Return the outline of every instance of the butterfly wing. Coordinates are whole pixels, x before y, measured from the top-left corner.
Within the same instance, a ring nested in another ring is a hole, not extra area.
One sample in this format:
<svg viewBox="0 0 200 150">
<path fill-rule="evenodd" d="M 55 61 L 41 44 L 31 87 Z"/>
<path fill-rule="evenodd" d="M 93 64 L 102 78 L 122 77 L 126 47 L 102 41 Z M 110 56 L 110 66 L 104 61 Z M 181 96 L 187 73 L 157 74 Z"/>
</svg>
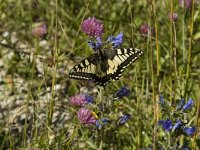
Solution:
<svg viewBox="0 0 200 150">
<path fill-rule="evenodd" d="M 99 59 L 99 57 L 97 53 L 94 54 L 87 58 L 82 60 L 79 64 L 75 65 L 71 70 L 69 74 L 70 78 L 85 80 L 93 80 L 96 70 L 96 67 L 98 63 Z"/>
<path fill-rule="evenodd" d="M 119 78 L 122 74 L 125 68 L 127 67 L 136 60 L 137 60 L 137 58 L 143 54 L 142 50 L 129 48 L 130 49 L 122 49 L 106 50 L 102 55 L 104 56 L 100 56 L 100 54 L 96 53 L 87 58 L 83 60 L 78 64 L 73 67 L 69 74 L 70 78 L 85 80 L 90 80 L 101 86 L 106 86 L 110 81 L 111 80 L 118 80 Z"/>
<path fill-rule="evenodd" d="M 125 68 L 127 67 L 138 59 L 143 53 L 141 50 L 134 48 L 130 48 L 126 49 L 118 49 L 107 51 L 105 55 L 107 56 L 108 60 L 108 67 L 109 65 L 107 72 L 107 77 L 108 75 L 110 79 L 114 80 L 118 80 L 119 78 L 122 74 Z"/>
</svg>

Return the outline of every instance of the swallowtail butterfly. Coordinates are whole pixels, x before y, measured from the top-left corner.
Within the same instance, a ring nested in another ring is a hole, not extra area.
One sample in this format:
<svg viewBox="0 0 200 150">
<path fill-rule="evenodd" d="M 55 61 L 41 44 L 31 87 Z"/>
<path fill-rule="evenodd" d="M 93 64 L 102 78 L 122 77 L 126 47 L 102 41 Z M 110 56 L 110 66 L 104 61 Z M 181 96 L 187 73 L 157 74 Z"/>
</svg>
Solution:
<svg viewBox="0 0 200 150">
<path fill-rule="evenodd" d="M 106 87 L 105 86 L 112 80 L 118 80 L 119 78 L 122 74 L 125 68 L 138 59 L 143 53 L 141 50 L 134 48 L 129 48 L 127 49 L 123 48 L 121 49 L 106 49 L 102 50 L 100 49 L 96 52 L 98 53 L 93 54 L 87 58 L 84 59 L 79 63 L 72 68 L 69 74 L 70 78 L 78 79 L 83 80 L 90 80 L 94 82 L 98 85 Z"/>
</svg>

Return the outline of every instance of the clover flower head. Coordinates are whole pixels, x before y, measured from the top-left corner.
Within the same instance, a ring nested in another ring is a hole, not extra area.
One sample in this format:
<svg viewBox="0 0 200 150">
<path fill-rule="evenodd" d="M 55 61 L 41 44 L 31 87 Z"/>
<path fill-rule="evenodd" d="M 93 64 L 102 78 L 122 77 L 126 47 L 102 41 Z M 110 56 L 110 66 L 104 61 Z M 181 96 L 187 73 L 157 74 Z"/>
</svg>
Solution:
<svg viewBox="0 0 200 150">
<path fill-rule="evenodd" d="M 196 127 L 184 127 L 183 132 L 187 135 L 191 137 L 193 136 L 196 131 Z"/>
<path fill-rule="evenodd" d="M 85 105 L 93 102 L 93 98 L 91 96 L 81 93 L 79 94 L 77 94 L 71 97 L 70 98 L 70 103 L 75 106 L 84 106 Z"/>
<path fill-rule="evenodd" d="M 144 23 L 146 24 L 141 25 L 140 30 L 141 35 L 144 36 L 148 35 L 153 36 L 155 35 L 155 28 L 151 28 L 148 24 Z"/>
<path fill-rule="evenodd" d="M 95 125 L 97 120 L 97 119 L 92 112 L 93 111 L 88 110 L 90 109 L 84 108 L 80 108 L 78 112 L 77 111 L 78 120 L 79 120 L 81 124 L 83 124 L 87 126 Z"/>
<path fill-rule="evenodd" d="M 173 127 L 173 125 L 171 121 L 170 120 L 170 119 L 165 120 L 167 121 L 163 120 L 160 120 L 159 122 L 160 126 L 161 124 L 162 126 L 166 132 L 169 132 Z"/>
<path fill-rule="evenodd" d="M 124 86 L 120 88 L 114 95 L 114 97 L 121 99 L 124 97 L 125 97 L 129 96 L 130 92 L 130 89 L 126 86 Z"/>
<path fill-rule="evenodd" d="M 189 99 L 187 103 L 183 106 L 182 111 L 185 111 L 192 107 L 194 104 L 193 100 L 191 99 Z"/>
<path fill-rule="evenodd" d="M 168 15 L 168 18 L 174 21 L 177 21 L 178 19 L 178 14 L 176 13 L 171 13 L 171 11 Z"/>
<path fill-rule="evenodd" d="M 186 7 L 184 8 L 190 9 L 192 6 L 192 0 L 179 0 L 179 5 L 182 7 Z"/>
<path fill-rule="evenodd" d="M 131 117 L 131 115 L 130 114 L 126 114 L 124 115 L 120 117 L 119 116 L 118 123 L 120 125 L 122 125 L 126 123 Z"/>
<path fill-rule="evenodd" d="M 113 48 L 115 48 L 119 46 L 123 43 L 123 34 L 121 31 L 117 36 L 112 39 L 111 43 L 113 44 Z M 109 40 L 110 39 L 106 40 L 109 41 Z M 111 37 L 111 36 L 110 35 L 110 37 Z"/>
<path fill-rule="evenodd" d="M 36 37 L 40 37 L 40 38 L 45 36 L 47 33 L 47 24 L 43 22 L 44 23 L 39 23 L 35 24 L 32 30 L 32 34 Z"/>
<path fill-rule="evenodd" d="M 149 27 L 148 24 L 143 24 L 140 28 L 140 33 L 142 34 L 146 34 L 147 35 L 149 31 Z"/>
<path fill-rule="evenodd" d="M 88 36 L 93 37 L 100 37 L 103 33 L 103 24 L 99 21 L 101 20 L 99 20 L 94 17 L 89 17 L 89 18 L 84 20 L 81 25 L 81 27 L 82 31 L 88 35 Z"/>
</svg>

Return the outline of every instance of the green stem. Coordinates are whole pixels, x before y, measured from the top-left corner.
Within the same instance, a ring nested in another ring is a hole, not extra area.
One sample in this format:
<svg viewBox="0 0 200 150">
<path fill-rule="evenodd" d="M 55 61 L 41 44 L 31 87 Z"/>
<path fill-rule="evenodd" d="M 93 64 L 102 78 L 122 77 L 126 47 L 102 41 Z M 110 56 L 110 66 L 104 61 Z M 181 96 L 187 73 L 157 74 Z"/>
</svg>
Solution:
<svg viewBox="0 0 200 150">
<path fill-rule="evenodd" d="M 194 0 L 192 0 L 192 7 L 191 16 L 190 27 L 190 31 L 189 46 L 188 54 L 187 61 L 188 59 L 187 64 L 186 79 L 185 94 L 184 96 L 186 100 L 188 98 L 188 94 L 187 92 L 188 86 L 190 75 L 191 60 L 191 52 L 192 46 L 193 32 L 194 15 Z"/>
</svg>

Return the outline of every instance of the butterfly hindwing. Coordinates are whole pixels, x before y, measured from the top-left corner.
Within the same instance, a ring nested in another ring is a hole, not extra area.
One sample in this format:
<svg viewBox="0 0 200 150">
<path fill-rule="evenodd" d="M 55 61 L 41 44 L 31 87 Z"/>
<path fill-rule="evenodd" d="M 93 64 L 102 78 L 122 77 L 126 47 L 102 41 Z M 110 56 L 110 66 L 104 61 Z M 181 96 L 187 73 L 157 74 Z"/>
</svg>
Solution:
<svg viewBox="0 0 200 150">
<path fill-rule="evenodd" d="M 73 67 L 69 74 L 71 78 L 79 79 L 84 80 L 91 80 L 97 84 L 98 85 L 102 86 L 106 86 L 110 81 L 111 80 L 118 80 L 119 78 L 122 74 L 125 68 L 127 67 L 143 54 L 142 50 L 137 49 L 129 48 L 127 49 L 115 49 L 103 50 L 101 54 L 97 53 L 94 54 L 87 58 L 83 60 L 78 64 Z"/>
</svg>

